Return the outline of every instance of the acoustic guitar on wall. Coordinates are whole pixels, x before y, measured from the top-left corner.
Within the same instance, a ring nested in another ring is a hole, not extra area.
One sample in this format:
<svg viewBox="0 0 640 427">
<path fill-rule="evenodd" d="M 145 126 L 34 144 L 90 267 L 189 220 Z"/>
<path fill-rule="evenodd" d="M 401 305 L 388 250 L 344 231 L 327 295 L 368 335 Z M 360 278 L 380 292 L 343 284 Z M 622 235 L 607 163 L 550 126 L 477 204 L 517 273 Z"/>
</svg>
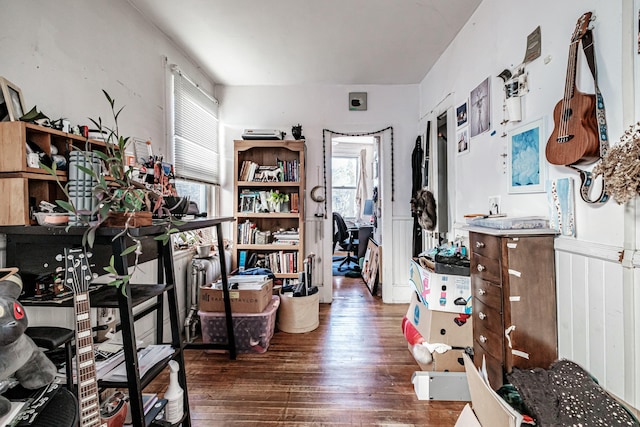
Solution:
<svg viewBox="0 0 640 427">
<path fill-rule="evenodd" d="M 592 12 L 587 12 L 580 17 L 577 23 L 571 39 L 565 84 L 564 96 L 555 106 L 553 115 L 554 119 L 554 128 L 546 146 L 546 158 L 552 164 L 561 165 L 584 164 L 594 163 L 599 157 L 599 143 L 596 113 L 596 96 L 592 94 L 586 94 L 576 89 L 576 76 L 578 48 L 581 40 L 587 30 L 592 17 Z"/>
</svg>

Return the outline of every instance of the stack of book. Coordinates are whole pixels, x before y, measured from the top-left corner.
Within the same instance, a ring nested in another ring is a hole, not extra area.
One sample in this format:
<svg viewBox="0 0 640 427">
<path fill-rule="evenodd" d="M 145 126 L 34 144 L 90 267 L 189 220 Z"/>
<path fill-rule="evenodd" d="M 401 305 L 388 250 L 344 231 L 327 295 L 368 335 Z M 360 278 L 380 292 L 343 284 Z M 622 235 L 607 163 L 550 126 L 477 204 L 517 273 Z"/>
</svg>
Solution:
<svg viewBox="0 0 640 427">
<path fill-rule="evenodd" d="M 273 233 L 274 244 L 295 245 L 298 245 L 300 237 L 298 230 L 288 230 L 284 231 L 279 231 Z"/>
<path fill-rule="evenodd" d="M 290 182 L 300 182 L 299 171 L 299 163 L 298 159 L 288 160 L 282 160 L 278 159 L 277 164 L 283 171 L 282 177 L 281 181 Z"/>
<path fill-rule="evenodd" d="M 297 273 L 298 259 L 298 252 L 289 252 L 279 251 L 265 254 L 265 258 L 266 268 L 269 268 L 274 274 L 285 273 Z"/>
<path fill-rule="evenodd" d="M 257 163 L 250 161 L 243 161 L 241 167 L 240 172 L 238 178 L 239 181 L 253 181 L 256 172 L 259 166 Z"/>
</svg>

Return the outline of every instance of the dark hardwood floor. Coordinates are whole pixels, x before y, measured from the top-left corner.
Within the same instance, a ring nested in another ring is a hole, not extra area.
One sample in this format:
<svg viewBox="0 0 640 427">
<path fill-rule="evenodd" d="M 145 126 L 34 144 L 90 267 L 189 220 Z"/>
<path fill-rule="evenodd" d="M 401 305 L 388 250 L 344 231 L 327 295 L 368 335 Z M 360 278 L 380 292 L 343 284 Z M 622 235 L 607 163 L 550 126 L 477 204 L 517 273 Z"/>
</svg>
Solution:
<svg viewBox="0 0 640 427">
<path fill-rule="evenodd" d="M 453 426 L 463 406 L 464 402 L 417 401 L 411 382 L 412 373 L 419 369 L 407 348 L 407 343 L 401 331 L 401 320 L 407 309 L 406 304 L 382 304 L 381 298 L 372 296 L 361 279 L 334 277 L 334 303 L 320 305 L 320 327 L 313 332 L 301 334 L 289 334 L 276 331 L 265 354 L 239 354 L 235 361 L 229 359 L 227 354 L 212 354 L 199 350 L 186 350 L 186 358 L 188 389 L 193 427 L 274 425 L 311 426 Z M 165 392 L 169 376 L 163 373 L 145 391 Z"/>
</svg>

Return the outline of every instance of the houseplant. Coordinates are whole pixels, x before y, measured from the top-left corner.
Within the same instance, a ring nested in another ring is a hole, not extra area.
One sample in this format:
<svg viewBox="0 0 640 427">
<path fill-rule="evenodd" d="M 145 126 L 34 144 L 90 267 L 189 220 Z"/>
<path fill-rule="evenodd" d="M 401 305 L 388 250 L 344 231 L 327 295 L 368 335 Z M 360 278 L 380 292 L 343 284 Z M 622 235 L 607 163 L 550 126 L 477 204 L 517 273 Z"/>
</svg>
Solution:
<svg viewBox="0 0 640 427">
<path fill-rule="evenodd" d="M 152 211 L 167 210 L 162 206 L 163 196 L 133 179 L 134 170 L 126 164 L 125 151 L 130 138 L 120 135 L 118 119 L 124 107 L 116 108 L 115 101 L 107 92 L 102 90 L 111 108 L 113 124 L 109 126 L 104 124 L 101 117 L 96 120 L 89 118 L 100 133 L 105 135 L 105 151 L 81 152 L 85 158 L 97 156 L 104 167 L 76 165 L 79 171 L 91 177 L 93 184 L 91 194 L 98 201 L 91 209 L 75 206 L 68 182 L 63 184 L 56 173 L 56 163 L 50 168 L 40 163 L 40 167 L 52 174 L 68 200 L 56 200 L 57 204 L 75 216 L 80 223 L 75 225 L 87 226 L 83 238 L 83 246 L 93 247 L 97 229 L 102 226 L 118 226 L 123 228 L 121 233 L 116 236 L 128 235 L 134 243 L 123 251 L 122 256 L 135 252 L 136 257 L 135 266 L 141 253 L 141 242 L 129 233 L 129 228 L 144 225 L 151 225 Z M 172 226 L 179 224 L 171 215 L 164 215 L 162 220 L 166 227 L 165 232 L 155 238 L 167 244 L 170 234 L 178 230 Z M 110 265 L 104 269 L 115 277 L 111 285 L 119 286 L 128 282 L 131 275 L 120 276 L 115 271 L 113 254 Z M 142 221 L 137 220 L 138 215 L 145 217 Z"/>
<path fill-rule="evenodd" d="M 267 198 L 267 202 L 269 203 L 271 211 L 280 212 L 282 203 L 289 201 L 289 195 L 286 193 L 282 193 L 277 190 L 271 190 Z"/>
</svg>

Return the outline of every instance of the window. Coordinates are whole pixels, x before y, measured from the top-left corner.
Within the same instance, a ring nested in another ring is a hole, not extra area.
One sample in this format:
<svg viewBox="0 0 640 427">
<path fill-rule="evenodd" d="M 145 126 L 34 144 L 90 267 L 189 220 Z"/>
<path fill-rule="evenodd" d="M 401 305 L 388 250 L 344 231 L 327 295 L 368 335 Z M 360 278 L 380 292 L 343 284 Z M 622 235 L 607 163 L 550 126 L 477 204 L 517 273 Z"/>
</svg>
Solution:
<svg viewBox="0 0 640 427">
<path fill-rule="evenodd" d="M 334 156 L 332 159 L 332 211 L 340 213 L 345 218 L 356 218 L 356 194 L 358 171 L 358 157 L 340 157 Z"/>
<path fill-rule="evenodd" d="M 218 102 L 213 98 L 205 93 L 174 66 L 172 68 L 173 96 L 173 150 L 177 193 L 182 196 L 189 196 L 190 200 L 196 202 L 200 211 L 213 215 L 217 214 L 216 195 L 220 177 L 220 159 L 218 139 Z"/>
</svg>

